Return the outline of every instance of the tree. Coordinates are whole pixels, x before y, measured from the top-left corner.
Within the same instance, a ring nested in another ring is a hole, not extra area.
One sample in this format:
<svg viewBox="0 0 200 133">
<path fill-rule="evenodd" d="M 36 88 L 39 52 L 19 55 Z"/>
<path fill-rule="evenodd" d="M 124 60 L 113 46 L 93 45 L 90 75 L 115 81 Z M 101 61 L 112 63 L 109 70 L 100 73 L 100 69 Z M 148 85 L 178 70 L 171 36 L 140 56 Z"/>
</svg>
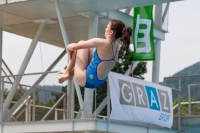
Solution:
<svg viewBox="0 0 200 133">
<path fill-rule="evenodd" d="M 129 49 L 126 51 L 124 51 L 124 47 L 122 46 L 119 51 L 119 55 L 118 56 L 119 60 L 116 64 L 115 67 L 111 70 L 114 72 L 123 74 L 127 71 L 130 66 L 131 68 L 131 63 L 133 59 L 133 52 Z M 147 73 L 146 64 L 148 63 L 144 62 L 140 62 L 134 70 L 129 76 L 131 76 L 136 77 L 140 79 L 144 79 L 144 77 L 142 75 L 145 73 Z"/>
<path fill-rule="evenodd" d="M 196 104 L 191 104 L 191 115 L 200 115 L 200 106 Z M 182 103 L 181 108 L 181 116 L 188 116 L 189 114 L 189 109 L 188 104 L 183 105 Z M 174 116 L 178 116 L 178 105 L 174 110 Z M 178 99 L 177 99 L 173 102 L 173 106 L 174 106 L 178 104 Z M 188 99 L 181 99 L 181 102 L 188 102 Z M 193 102 L 198 101 L 194 98 L 190 100 L 192 101 L 190 102 Z"/>
</svg>

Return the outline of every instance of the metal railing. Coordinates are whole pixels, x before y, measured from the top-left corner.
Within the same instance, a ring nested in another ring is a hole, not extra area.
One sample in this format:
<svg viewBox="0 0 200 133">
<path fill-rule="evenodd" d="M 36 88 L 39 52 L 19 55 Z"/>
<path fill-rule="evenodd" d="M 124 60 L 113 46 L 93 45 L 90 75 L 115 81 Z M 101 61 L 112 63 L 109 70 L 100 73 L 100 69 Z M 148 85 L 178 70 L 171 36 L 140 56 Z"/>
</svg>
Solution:
<svg viewBox="0 0 200 133">
<path fill-rule="evenodd" d="M 17 90 L 14 96 L 13 100 L 10 105 L 9 110 L 6 115 L 8 117 L 5 117 L 2 113 L 4 111 L 1 111 L 1 115 L 2 116 L 1 118 L 9 122 L 28 121 L 33 121 L 56 120 L 63 120 L 67 119 L 67 84 L 65 83 L 61 85 L 57 81 L 60 75 L 56 73 L 58 72 L 56 71 L 52 71 L 54 72 L 48 72 L 34 73 L 19 75 L 11 75 L 1 76 L 1 98 L 2 102 L 4 98 L 4 102 L 5 100 L 7 95 L 11 88 L 15 79 L 20 76 L 23 78 L 17 87 Z M 94 112 L 90 118 L 94 118 L 107 119 L 107 116 L 105 116 L 99 115 L 102 110 L 105 108 L 104 101 Z M 73 112 L 73 116 L 77 118 L 79 118 L 81 107 L 77 100 L 75 106 L 80 106 L 80 107 Z M 40 82 L 39 81 L 37 86 L 36 87 L 35 83 L 39 77 L 44 74 L 48 75 Z M 1 110 L 3 107 L 3 102 L 1 104 Z M 30 92 L 31 88 L 33 90 Z M 28 97 L 23 97 L 26 96 Z"/>
<path fill-rule="evenodd" d="M 62 119 L 60 118 L 65 119 L 65 115 L 66 109 L 63 103 L 66 103 L 66 92 L 62 92 L 61 89 L 63 86 L 57 84 L 56 82 L 52 83 L 52 79 L 56 81 L 57 81 L 58 76 L 57 72 L 53 71 L 55 72 L 34 73 L 21 75 L 14 75 L 2 76 L 1 78 L 2 88 L 4 89 L 1 89 L 2 93 L 0 94 L 4 94 L 8 92 L 10 88 L 13 84 L 13 82 L 11 82 L 10 78 L 14 78 L 14 79 L 19 76 L 23 76 L 20 84 L 18 85 L 16 93 L 14 96 L 13 101 L 10 106 L 10 110 L 15 107 L 17 103 L 19 104 L 11 114 L 10 116 L 13 116 L 8 118 L 8 121 L 26 121 L 45 120 Z M 19 101 L 30 89 L 39 76 L 43 74 L 47 74 L 52 78 L 47 77 L 41 81 L 31 94 L 22 102 L 20 104 Z M 53 90 L 50 88 L 56 88 L 59 90 Z M 53 117 L 53 114 L 56 114 L 57 117 Z M 22 89 L 24 93 L 19 93 Z M 42 82 L 46 79 L 46 83 Z M 60 111 L 59 115 L 58 116 L 58 111 Z"/>
<path fill-rule="evenodd" d="M 1 76 L 1 91 L 0 95 L 1 101 L 0 105 L 1 109 L 1 119 L 6 119 L 11 122 L 26 121 L 33 121 L 56 120 L 60 120 L 67 119 L 67 95 L 66 88 L 67 84 L 66 83 L 62 85 L 58 84 L 57 80 L 60 75 L 57 74 L 57 70 L 53 72 L 33 73 L 29 74 L 19 75 L 11 75 Z M 187 96 L 182 97 L 182 91 L 187 90 L 187 85 L 190 92 L 190 86 L 199 85 L 200 81 L 200 75 L 190 75 L 192 76 L 168 77 L 164 78 L 165 86 L 171 87 L 173 92 L 178 93 L 178 104 L 174 108 L 178 108 L 178 130 L 181 131 L 181 104 L 183 105 L 187 103 L 180 102 L 182 98 L 186 98 Z M 93 113 L 89 118 L 97 118 L 110 120 L 110 101 L 109 86 L 107 86 L 107 95 L 101 103 L 95 108 Z M 18 76 L 22 76 L 22 79 L 20 83 L 17 88 L 17 91 L 6 115 L 3 115 L 2 112 L 4 95 L 6 96 L 13 83 L 9 78 L 17 78 Z M 77 119 L 81 118 L 81 106 L 77 97 L 74 101 L 79 107 L 73 112 L 73 116 Z M 191 103 L 195 103 L 190 101 L 191 97 L 189 91 L 188 100 L 189 115 L 191 115 Z M 99 113 L 104 109 L 107 104 L 107 115 L 103 116 Z M 198 81 L 192 82 L 188 82 L 183 78 L 194 78 Z M 44 79 L 37 83 L 37 79 L 45 74 L 48 75 Z M 52 86 L 58 89 L 51 89 Z M 97 101 L 95 99 L 95 107 Z M 170 80 L 175 80 L 173 82 Z"/>
<path fill-rule="evenodd" d="M 184 76 L 165 77 L 164 80 L 164 85 L 169 87 L 174 91 L 178 93 L 178 99 L 174 94 L 176 93 L 172 93 L 173 95 L 173 101 L 176 100 L 178 100 L 178 102 L 175 106 L 174 104 L 174 112 L 175 114 L 175 110 L 178 106 L 178 130 L 181 131 L 181 113 L 182 115 L 181 105 L 189 104 L 188 105 L 188 114 L 191 115 L 191 104 L 197 104 L 200 102 L 196 101 L 192 101 L 191 103 L 191 98 L 190 87 L 192 86 L 199 85 L 200 81 L 200 75 L 186 75 Z M 188 99 L 188 102 L 181 102 L 182 99 Z M 199 99 L 196 100 L 198 100 L 200 101 Z M 188 93 L 188 97 L 187 95 Z"/>
</svg>

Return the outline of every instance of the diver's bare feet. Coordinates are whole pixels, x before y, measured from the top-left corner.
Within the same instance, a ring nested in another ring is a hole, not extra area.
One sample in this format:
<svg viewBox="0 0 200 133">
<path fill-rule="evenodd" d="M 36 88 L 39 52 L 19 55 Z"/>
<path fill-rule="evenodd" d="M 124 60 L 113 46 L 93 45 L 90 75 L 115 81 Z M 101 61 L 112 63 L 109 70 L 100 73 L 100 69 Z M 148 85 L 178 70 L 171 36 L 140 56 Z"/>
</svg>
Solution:
<svg viewBox="0 0 200 133">
<path fill-rule="evenodd" d="M 60 74 L 64 74 L 66 70 L 61 70 L 57 73 Z"/>
<path fill-rule="evenodd" d="M 72 80 L 72 79 L 74 75 L 74 68 L 70 73 L 67 71 L 63 70 L 58 72 L 58 73 L 63 74 L 59 79 L 58 77 L 58 82 L 61 83 L 62 83 L 66 80 Z"/>
</svg>

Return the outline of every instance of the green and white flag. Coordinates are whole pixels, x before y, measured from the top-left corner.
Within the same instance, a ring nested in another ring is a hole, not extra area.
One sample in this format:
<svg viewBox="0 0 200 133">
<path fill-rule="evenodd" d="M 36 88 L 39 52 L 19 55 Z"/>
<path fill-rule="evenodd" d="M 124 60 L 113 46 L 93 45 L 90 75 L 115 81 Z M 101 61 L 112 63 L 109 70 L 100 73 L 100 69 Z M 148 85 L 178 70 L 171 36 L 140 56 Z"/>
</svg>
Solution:
<svg viewBox="0 0 200 133">
<path fill-rule="evenodd" d="M 133 60 L 136 61 L 153 60 L 155 60 L 154 42 L 153 27 L 153 18 L 152 16 L 153 6 L 144 6 L 146 7 L 142 7 L 134 8 L 134 24 L 133 24 L 135 29 L 134 38 L 133 37 L 134 43 L 134 49 Z"/>
</svg>

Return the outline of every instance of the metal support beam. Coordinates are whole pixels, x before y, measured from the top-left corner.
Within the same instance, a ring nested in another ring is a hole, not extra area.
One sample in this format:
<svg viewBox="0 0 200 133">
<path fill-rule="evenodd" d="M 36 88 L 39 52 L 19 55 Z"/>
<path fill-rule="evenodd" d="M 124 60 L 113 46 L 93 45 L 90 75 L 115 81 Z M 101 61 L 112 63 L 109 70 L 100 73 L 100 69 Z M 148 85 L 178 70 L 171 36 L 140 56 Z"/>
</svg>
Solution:
<svg viewBox="0 0 200 133">
<path fill-rule="evenodd" d="M 55 109 L 55 120 L 57 120 L 57 115 L 58 117 L 57 113 L 58 115 L 58 111 L 59 110 Z M 64 116 L 64 118 L 65 118 L 65 117 Z"/>
<path fill-rule="evenodd" d="M 133 7 L 128 7 L 125 9 L 125 13 L 128 14 L 129 14 L 132 8 Z"/>
<path fill-rule="evenodd" d="M 159 80 L 160 64 L 160 57 L 161 45 L 161 41 L 159 38 L 156 42 L 155 47 L 155 53 L 156 59 L 157 60 L 153 61 L 153 65 L 152 78 L 152 82 L 155 83 L 159 84 Z M 162 27 L 162 4 L 157 4 L 155 8 L 155 24 L 154 22 L 155 26 L 156 26 L 160 28 Z"/>
<path fill-rule="evenodd" d="M 27 107 L 27 106 L 22 110 L 21 110 L 19 114 L 13 119 L 16 121 L 17 121 L 17 120 L 25 111 Z"/>
<path fill-rule="evenodd" d="M 16 113 L 17 114 L 18 111 L 25 105 L 26 105 L 26 104 L 30 99 L 32 97 L 28 96 L 29 97 L 22 102 L 24 103 L 21 103 L 21 104 L 12 114 L 13 117 Z"/>
<path fill-rule="evenodd" d="M 59 1 L 57 0 L 55 0 L 55 4 L 58 18 L 61 30 L 61 31 L 63 38 L 65 46 L 66 47 L 69 43 L 65 27 L 64 22 L 62 17 L 62 13 L 60 8 Z M 67 95 L 68 93 L 67 98 L 67 118 L 70 119 L 71 119 L 71 113 L 73 109 L 71 107 L 71 100 L 74 99 L 74 95 L 72 93 L 72 89 L 71 87 L 73 86 L 72 81 L 68 80 L 67 83 L 68 81 L 67 93 L 68 91 Z M 68 52 L 68 57 L 69 57 L 71 57 L 70 56 L 68 51 L 67 50 L 66 48 L 67 54 Z M 69 61 L 69 59 L 70 58 L 68 58 L 68 63 Z"/>
<path fill-rule="evenodd" d="M 188 102 L 189 100 L 188 109 L 189 111 L 188 112 L 189 114 L 187 115 L 191 116 L 191 89 L 189 84 L 188 87 Z"/>
<path fill-rule="evenodd" d="M 3 41 L 3 31 L 2 27 L 3 23 L 3 14 L 1 10 L 0 12 L 0 76 L 2 76 L 2 71 L 1 73 L 2 65 L 2 58 L 3 50 L 3 46 L 2 41 L 3 43 L 2 39 Z M 0 78 L 1 82 L 0 83 L 0 123 L 4 122 L 3 121 L 3 107 L 4 93 L 4 78 Z M 2 132 L 1 129 L 0 132 Z"/>
<path fill-rule="evenodd" d="M 181 131 L 181 78 L 179 78 L 179 86 L 178 99 L 178 129 L 180 133 Z"/>
<path fill-rule="evenodd" d="M 66 107 L 67 103 L 66 105 L 67 101 L 67 95 L 65 95 L 65 97 L 63 99 L 63 120 L 67 119 Z M 57 110 L 55 110 L 55 117 L 57 120 Z"/>
<path fill-rule="evenodd" d="M 1 82 L 0 83 L 0 88 L 1 86 L 0 91 L 0 121 L 2 124 L 3 120 L 3 107 L 4 93 L 4 78 L 0 78 Z M 1 70 L 2 68 L 2 50 L 3 52 L 2 48 L 3 44 L 2 46 L 3 34 L 2 36 L 3 32 L 1 25 L 0 26 L 0 76 L 2 76 Z M 0 19 L 0 24 L 2 24 L 2 12 L 0 12 L 0 16 L 1 20 Z"/>
<path fill-rule="evenodd" d="M 84 111 L 83 113 L 84 106 L 84 102 L 81 94 L 80 87 L 77 83 L 75 79 L 76 78 L 73 78 L 75 86 L 75 87 L 77 94 L 78 99 L 80 107 L 80 112 L 81 112 L 83 117 L 84 117 Z M 76 116 L 80 116 L 80 114 L 79 112 L 79 115 Z"/>
<path fill-rule="evenodd" d="M 68 44 L 69 43 L 67 35 L 65 28 L 64 22 L 62 17 L 62 13 L 60 8 L 58 0 L 55 0 L 55 4 L 58 18 L 61 30 L 64 42 L 65 46 L 65 48 Z"/>
<path fill-rule="evenodd" d="M 62 101 L 65 96 L 65 95 L 64 93 L 54 105 L 46 114 L 41 120 L 42 121 L 46 119 L 49 115 L 51 112 L 52 114 L 52 112 L 61 101 L 61 99 Z"/>
<path fill-rule="evenodd" d="M 24 59 L 22 64 L 18 72 L 18 75 L 20 75 L 24 73 L 27 66 L 33 53 L 36 46 L 40 38 L 45 27 L 47 22 L 44 20 L 43 19 L 35 35 L 34 39 L 33 39 L 31 44 Z M 3 106 L 3 114 L 6 115 L 6 113 L 14 96 L 17 90 L 17 86 L 18 86 L 21 80 L 22 76 L 18 76 L 14 82 L 7 97 Z"/>
<path fill-rule="evenodd" d="M 109 83 L 109 79 L 107 79 L 107 119 L 110 120 L 110 97 L 111 99 L 110 94 L 110 90 Z"/>
<path fill-rule="evenodd" d="M 4 122 L 3 121 L 3 108 L 4 94 L 4 78 L 2 78 L 4 77 L 0 78 L 1 82 L 0 86 L 1 84 L 0 89 L 0 123 Z"/>
<path fill-rule="evenodd" d="M 2 67 L 2 71 L 6 77 L 7 76 L 8 76 L 4 69 Z M 9 78 L 11 77 L 7 77 L 7 78 L 11 84 L 13 83 L 11 79 Z"/>
<path fill-rule="evenodd" d="M 35 119 L 35 110 L 36 96 L 36 90 L 34 90 L 33 93 L 33 100 L 32 113 L 32 120 L 34 123 Z"/>
<path fill-rule="evenodd" d="M 26 122 L 30 122 L 31 118 L 31 105 L 30 107 L 31 103 L 30 99 L 28 99 L 25 104 L 26 106 L 25 105 L 26 110 L 25 113 L 25 120 Z"/>
<path fill-rule="evenodd" d="M 32 86 L 19 100 L 10 110 L 4 117 L 4 121 L 8 121 L 10 118 L 10 117 L 12 114 L 21 104 L 35 89 L 44 78 L 46 77 L 47 73 L 42 75 L 41 76 Z M 51 65 L 46 71 L 46 72 L 51 71 L 54 67 L 66 53 L 65 49 L 61 54 Z"/>
<path fill-rule="evenodd" d="M 2 58 L 2 61 L 4 65 L 8 71 L 10 75 L 13 75 L 12 71 L 10 69 L 4 60 Z M 24 93 L 25 93 L 22 86 L 20 84 L 19 86 L 20 88 L 24 95 Z M 13 83 L 10 78 L 9 76 L 8 78 L 11 83 Z M 15 76 L 12 76 L 14 80 L 16 79 Z M 5 75 L 7 75 L 6 72 Z"/>
<path fill-rule="evenodd" d="M 166 17 L 168 10 L 169 12 L 169 7 L 170 3 L 167 3 L 167 4 L 164 11 L 162 18 L 162 19 L 163 24 Z"/>
<path fill-rule="evenodd" d="M 107 96 L 98 107 L 94 112 L 91 117 L 91 118 L 95 118 L 96 116 L 100 114 L 100 113 L 104 108 L 107 104 Z"/>
<path fill-rule="evenodd" d="M 128 76 L 129 74 L 133 72 L 133 71 L 137 66 L 140 62 L 141 61 L 132 61 L 132 66 L 128 68 L 128 69 L 125 73 L 124 75 Z"/>
<path fill-rule="evenodd" d="M 19 83 L 20 92 L 21 90 L 20 95 L 22 96 L 24 93 L 24 91 L 21 85 Z M 7 79 L 8 79 L 10 84 L 14 84 L 13 83 L 10 77 L 7 77 Z M 2 67 L 2 72 L 3 72 L 5 76 L 9 76 L 8 75 Z M 22 93 L 21 94 L 21 92 L 22 92 Z"/>
<path fill-rule="evenodd" d="M 71 102 L 70 100 L 71 104 L 71 111 L 70 118 L 73 119 L 74 119 L 74 109 L 75 99 L 74 88 L 74 84 L 72 79 L 71 95 Z"/>
<path fill-rule="evenodd" d="M 71 80 L 68 80 L 67 91 L 67 119 L 72 119 L 72 114 L 74 110 L 74 103 L 72 103 L 72 100 L 74 102 L 74 93 L 72 92 L 74 92 L 73 88 L 74 90 L 73 80 L 69 81 Z"/>
<path fill-rule="evenodd" d="M 189 101 L 188 107 L 189 113 L 188 111 L 189 114 L 187 115 L 191 116 L 191 102 L 192 104 L 191 99 L 191 86 L 200 86 L 200 84 L 189 84 L 188 87 L 188 103 Z M 194 101 L 193 103 L 195 103 Z M 197 101 L 197 103 L 198 103 L 198 102 Z"/>
<path fill-rule="evenodd" d="M 89 118 L 92 114 L 93 103 L 94 89 L 91 89 L 85 88 L 84 99 L 85 104 L 84 113 L 87 115 L 84 117 Z M 94 38 L 97 37 L 98 29 L 98 14 L 96 13 L 92 13 L 94 14 L 90 14 L 89 17 L 89 28 L 88 39 Z"/>
</svg>

